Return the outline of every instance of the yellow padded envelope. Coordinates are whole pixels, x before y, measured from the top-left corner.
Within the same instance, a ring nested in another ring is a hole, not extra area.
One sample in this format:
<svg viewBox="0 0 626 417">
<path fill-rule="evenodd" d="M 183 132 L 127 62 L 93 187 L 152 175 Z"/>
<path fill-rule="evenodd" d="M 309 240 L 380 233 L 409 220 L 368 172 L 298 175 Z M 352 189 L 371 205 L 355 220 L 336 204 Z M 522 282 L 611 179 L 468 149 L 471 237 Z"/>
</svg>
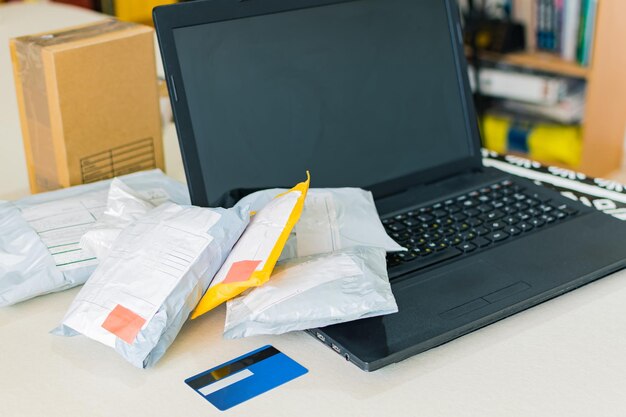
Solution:
<svg viewBox="0 0 626 417">
<path fill-rule="evenodd" d="M 300 218 L 306 196 L 310 183 L 310 176 L 307 171 L 307 180 L 298 184 L 291 189 L 277 196 L 264 207 L 255 214 L 248 226 L 216 275 L 208 289 L 191 315 L 193 319 L 211 310 L 226 301 L 237 296 L 249 288 L 260 286 L 269 280 L 278 259 L 292 230 Z"/>
</svg>

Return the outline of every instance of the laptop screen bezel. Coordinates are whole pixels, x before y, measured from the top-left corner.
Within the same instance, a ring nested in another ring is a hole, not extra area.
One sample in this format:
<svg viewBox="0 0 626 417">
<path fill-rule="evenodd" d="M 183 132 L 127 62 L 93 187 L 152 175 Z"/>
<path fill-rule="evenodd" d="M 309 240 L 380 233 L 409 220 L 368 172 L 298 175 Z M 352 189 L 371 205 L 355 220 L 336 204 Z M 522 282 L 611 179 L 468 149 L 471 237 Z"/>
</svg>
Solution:
<svg viewBox="0 0 626 417">
<path fill-rule="evenodd" d="M 180 28 L 302 9 L 355 1 L 360 0 L 253 0 L 241 1 L 225 0 L 205 0 L 156 7 L 153 12 L 153 16 L 169 92 L 188 186 L 192 203 L 198 206 L 209 206 L 214 203 L 208 199 L 202 169 L 202 162 L 198 154 L 179 61 L 174 36 L 174 30 Z M 380 198 L 398 193 L 407 189 L 482 167 L 480 147 L 480 136 L 467 73 L 467 65 L 464 53 L 459 13 L 454 0 L 443 0 L 445 4 L 453 52 L 463 109 L 468 141 L 469 156 L 429 169 L 417 171 L 394 179 L 364 187 L 372 192 L 375 198 Z"/>
</svg>

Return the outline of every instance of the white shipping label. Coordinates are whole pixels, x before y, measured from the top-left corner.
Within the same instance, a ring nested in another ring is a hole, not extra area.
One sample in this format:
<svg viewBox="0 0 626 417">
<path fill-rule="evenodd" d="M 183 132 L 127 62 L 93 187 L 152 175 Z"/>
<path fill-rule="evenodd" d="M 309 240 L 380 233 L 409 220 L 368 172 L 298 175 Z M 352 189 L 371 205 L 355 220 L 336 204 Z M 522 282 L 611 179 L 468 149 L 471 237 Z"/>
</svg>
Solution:
<svg viewBox="0 0 626 417">
<path fill-rule="evenodd" d="M 205 209 L 193 208 L 182 212 L 174 219 L 163 222 L 145 218 L 131 225 L 123 231 L 109 255 L 103 260 L 79 295 L 76 300 L 94 304 L 103 308 L 102 322 L 110 310 L 119 304 L 131 310 L 149 322 L 175 287 L 194 265 L 213 239 L 202 226 L 215 224 L 221 216 L 216 212 Z"/>
<path fill-rule="evenodd" d="M 98 264 L 96 258 L 82 250 L 79 244 L 81 237 L 90 230 L 106 209 L 108 189 L 84 193 L 79 196 L 38 204 L 21 209 L 21 215 L 38 234 L 53 256 L 56 266 L 65 271 Z M 142 190 L 141 194 L 153 203 L 162 202 L 170 196 L 161 188 Z"/>
</svg>

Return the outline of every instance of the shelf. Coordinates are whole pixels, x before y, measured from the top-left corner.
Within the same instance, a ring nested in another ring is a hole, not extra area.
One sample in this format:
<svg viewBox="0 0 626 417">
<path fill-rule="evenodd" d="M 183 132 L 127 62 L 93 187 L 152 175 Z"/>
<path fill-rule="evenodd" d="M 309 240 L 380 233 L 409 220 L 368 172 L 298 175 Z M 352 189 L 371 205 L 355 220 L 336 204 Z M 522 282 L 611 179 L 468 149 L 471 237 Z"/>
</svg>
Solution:
<svg viewBox="0 0 626 417">
<path fill-rule="evenodd" d="M 479 57 L 485 61 L 501 63 L 527 68 L 534 70 L 542 71 L 577 78 L 587 78 L 589 74 L 589 69 L 574 62 L 567 61 L 556 55 L 550 53 L 540 52 L 521 52 L 505 54 L 500 54 L 489 52 L 482 52 Z"/>
</svg>

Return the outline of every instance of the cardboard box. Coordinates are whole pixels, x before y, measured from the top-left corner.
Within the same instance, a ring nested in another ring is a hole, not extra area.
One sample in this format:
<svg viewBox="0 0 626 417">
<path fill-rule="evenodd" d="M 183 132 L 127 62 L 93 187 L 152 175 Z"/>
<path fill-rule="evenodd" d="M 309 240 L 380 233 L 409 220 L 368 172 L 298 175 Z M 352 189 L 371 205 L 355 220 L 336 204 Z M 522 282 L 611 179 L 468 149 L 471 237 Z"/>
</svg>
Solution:
<svg viewBox="0 0 626 417">
<path fill-rule="evenodd" d="M 164 167 L 158 90 L 156 73 L 153 28 L 114 20 L 105 20 L 98 23 L 57 32 L 39 34 L 12 39 L 10 43 L 31 191 L 35 193 L 96 181 L 141 170 Z"/>
</svg>

